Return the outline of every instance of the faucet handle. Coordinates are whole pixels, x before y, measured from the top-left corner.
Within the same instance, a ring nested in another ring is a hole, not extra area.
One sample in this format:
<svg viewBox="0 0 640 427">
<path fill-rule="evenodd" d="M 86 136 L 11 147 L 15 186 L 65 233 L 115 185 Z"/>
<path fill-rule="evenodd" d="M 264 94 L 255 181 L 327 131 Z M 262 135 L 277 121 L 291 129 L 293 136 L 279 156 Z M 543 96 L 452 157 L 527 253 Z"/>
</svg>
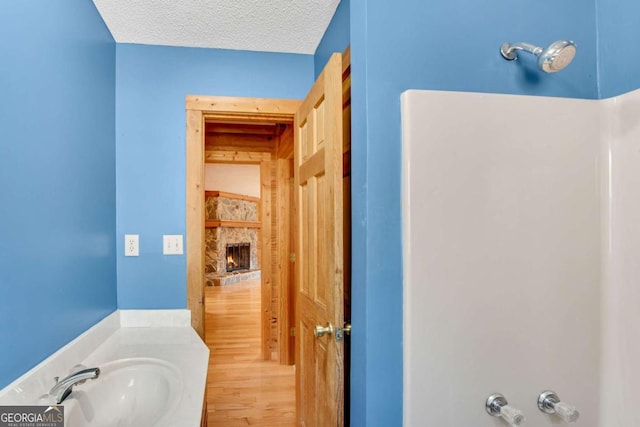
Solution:
<svg viewBox="0 0 640 427">
<path fill-rule="evenodd" d="M 526 419 L 522 411 L 508 405 L 506 398 L 500 394 L 493 394 L 487 399 L 485 407 L 487 412 L 494 417 L 499 417 L 506 421 L 510 426 L 515 427 L 522 426 L 526 423 Z"/>
<path fill-rule="evenodd" d="M 580 414 L 576 407 L 561 401 L 557 394 L 552 391 L 546 391 L 541 393 L 538 399 L 538 406 L 541 411 L 550 414 L 554 414 L 558 416 L 567 423 L 575 423 L 579 418 Z"/>
<path fill-rule="evenodd" d="M 501 408 L 501 412 L 500 414 L 503 419 L 512 426 L 517 427 L 515 426 L 520 426 L 524 425 L 526 420 L 523 412 L 511 406 L 507 405 Z"/>
</svg>

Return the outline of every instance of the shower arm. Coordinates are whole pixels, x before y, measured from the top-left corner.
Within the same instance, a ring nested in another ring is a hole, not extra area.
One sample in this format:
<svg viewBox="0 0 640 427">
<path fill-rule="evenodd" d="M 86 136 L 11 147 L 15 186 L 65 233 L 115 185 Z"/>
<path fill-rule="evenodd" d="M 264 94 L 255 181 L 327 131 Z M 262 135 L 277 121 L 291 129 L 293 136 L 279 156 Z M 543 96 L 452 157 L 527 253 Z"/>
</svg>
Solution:
<svg viewBox="0 0 640 427">
<path fill-rule="evenodd" d="M 501 51 L 504 58 L 508 60 L 515 60 L 517 57 L 516 51 L 525 51 L 531 53 L 536 56 L 538 56 L 543 52 L 543 48 L 529 43 L 523 42 L 517 43 L 506 43 L 502 46 Z"/>
</svg>

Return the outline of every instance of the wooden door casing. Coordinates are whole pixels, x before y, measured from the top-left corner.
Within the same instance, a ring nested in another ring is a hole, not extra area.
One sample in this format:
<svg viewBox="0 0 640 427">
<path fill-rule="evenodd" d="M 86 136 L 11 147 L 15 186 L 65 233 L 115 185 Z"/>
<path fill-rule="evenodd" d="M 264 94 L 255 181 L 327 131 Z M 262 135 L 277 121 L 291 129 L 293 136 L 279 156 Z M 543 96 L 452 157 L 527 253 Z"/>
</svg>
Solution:
<svg viewBox="0 0 640 427">
<path fill-rule="evenodd" d="M 205 262 L 204 221 L 204 162 L 210 162 L 258 164 L 271 159 L 271 154 L 258 150 L 231 149 L 227 146 L 224 150 L 206 151 L 205 121 L 224 123 L 244 123 L 293 124 L 294 117 L 302 102 L 298 100 L 187 95 L 185 103 L 187 121 L 186 132 L 186 248 L 187 274 L 186 286 L 187 296 L 187 307 L 191 312 L 192 326 L 204 340 L 204 280 Z M 269 323 L 267 318 L 262 330 L 268 330 Z M 266 304 L 261 310 L 269 310 Z"/>
</svg>

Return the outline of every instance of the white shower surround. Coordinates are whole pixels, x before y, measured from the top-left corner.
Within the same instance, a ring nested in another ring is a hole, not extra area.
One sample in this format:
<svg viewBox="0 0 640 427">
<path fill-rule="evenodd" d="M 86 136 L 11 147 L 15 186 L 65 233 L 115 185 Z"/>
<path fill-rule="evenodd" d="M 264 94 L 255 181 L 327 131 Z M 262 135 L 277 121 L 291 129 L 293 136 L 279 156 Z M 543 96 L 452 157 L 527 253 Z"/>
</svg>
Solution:
<svg viewBox="0 0 640 427">
<path fill-rule="evenodd" d="M 512 405 L 524 411 L 530 426 L 557 426 L 557 421 L 536 409 L 537 394 L 550 388 L 581 411 L 580 427 L 640 427 L 640 416 L 635 408 L 640 398 L 640 162 L 640 90 L 604 101 L 489 94 L 427 91 L 408 91 L 402 95 L 403 143 L 404 363 L 404 426 L 420 425 L 493 427 L 507 425 L 485 413 L 484 402 L 491 393 L 502 392 Z"/>
</svg>

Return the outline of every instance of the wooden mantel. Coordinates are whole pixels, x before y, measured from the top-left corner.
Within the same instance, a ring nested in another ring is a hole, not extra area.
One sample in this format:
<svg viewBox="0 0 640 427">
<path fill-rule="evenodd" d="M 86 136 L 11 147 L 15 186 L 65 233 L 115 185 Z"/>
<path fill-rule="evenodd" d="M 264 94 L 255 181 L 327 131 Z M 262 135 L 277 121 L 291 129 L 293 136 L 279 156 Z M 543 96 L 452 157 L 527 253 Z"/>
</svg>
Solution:
<svg viewBox="0 0 640 427">
<path fill-rule="evenodd" d="M 220 227 L 239 228 L 261 228 L 261 222 L 249 221 L 227 220 L 205 220 L 205 228 L 216 228 Z M 222 197 L 232 199 L 254 202 L 259 204 L 260 198 L 226 192 L 216 191 L 205 191 L 205 197 Z"/>
<path fill-rule="evenodd" d="M 235 199 L 249 201 L 253 202 L 258 203 L 260 202 L 260 198 L 256 197 L 252 197 L 250 196 L 227 192 L 217 191 L 205 191 L 205 197 L 222 197 L 231 199 Z"/>
</svg>

